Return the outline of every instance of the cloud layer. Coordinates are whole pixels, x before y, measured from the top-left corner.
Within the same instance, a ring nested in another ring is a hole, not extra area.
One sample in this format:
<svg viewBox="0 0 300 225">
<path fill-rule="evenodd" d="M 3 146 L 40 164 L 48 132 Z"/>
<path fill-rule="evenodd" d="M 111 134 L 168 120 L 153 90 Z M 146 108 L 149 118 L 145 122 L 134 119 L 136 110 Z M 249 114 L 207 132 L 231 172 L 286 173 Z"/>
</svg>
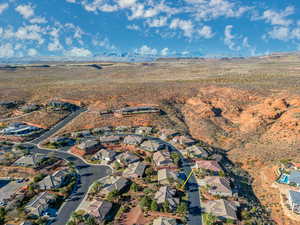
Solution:
<svg viewBox="0 0 300 225">
<path fill-rule="evenodd" d="M 178 56 L 227 55 L 253 55 L 271 51 L 288 51 L 297 50 L 300 45 L 300 18 L 299 14 L 300 2 L 294 1 L 277 3 L 276 7 L 268 1 L 264 0 L 262 4 L 257 4 L 258 0 L 251 1 L 231 0 L 180 0 L 176 1 L 166 0 L 82 0 L 54 0 L 50 3 L 23 0 L 21 4 L 14 0 L 7 3 L 0 3 L 0 14 L 3 19 L 0 23 L 0 58 L 49 56 L 86 57 L 98 55 L 115 55 L 119 57 L 132 55 L 165 57 L 174 55 Z"/>
</svg>

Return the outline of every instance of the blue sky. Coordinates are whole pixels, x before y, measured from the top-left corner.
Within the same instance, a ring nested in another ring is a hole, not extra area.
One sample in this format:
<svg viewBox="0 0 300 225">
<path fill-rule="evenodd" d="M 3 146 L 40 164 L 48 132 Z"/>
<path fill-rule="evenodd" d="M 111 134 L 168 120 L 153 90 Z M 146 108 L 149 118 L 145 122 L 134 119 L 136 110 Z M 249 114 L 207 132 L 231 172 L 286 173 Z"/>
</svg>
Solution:
<svg viewBox="0 0 300 225">
<path fill-rule="evenodd" d="M 300 51 L 300 0 L 254 0 L 250 1 L 236 0 L 47 0 L 0 0 L 0 58 L 49 56 L 58 57 L 92 57 L 105 55 L 158 57 L 175 56 L 201 56 L 205 57 L 226 56 L 251 56 L 275 52 Z"/>
</svg>

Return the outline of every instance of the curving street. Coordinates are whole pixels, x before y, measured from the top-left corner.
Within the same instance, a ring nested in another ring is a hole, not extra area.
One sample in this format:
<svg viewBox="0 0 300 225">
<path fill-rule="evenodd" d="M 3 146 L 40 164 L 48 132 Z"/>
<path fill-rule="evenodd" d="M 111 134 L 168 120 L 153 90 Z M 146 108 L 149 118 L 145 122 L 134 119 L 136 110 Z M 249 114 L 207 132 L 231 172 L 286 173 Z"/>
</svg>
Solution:
<svg viewBox="0 0 300 225">
<path fill-rule="evenodd" d="M 46 154 L 50 153 L 54 156 L 68 161 L 73 163 L 76 168 L 77 168 L 79 177 L 77 186 L 72 194 L 63 204 L 59 210 L 55 219 L 51 224 L 56 225 L 63 225 L 67 223 L 71 215 L 77 208 L 84 198 L 93 182 L 99 179 L 112 174 L 112 170 L 109 166 L 101 165 L 90 165 L 80 158 L 70 153 L 65 150 L 54 150 L 39 148 L 39 144 L 57 132 L 78 116 L 87 110 L 83 108 L 72 113 L 65 118 L 53 127 L 44 133 L 39 137 L 26 144 L 32 145 L 34 147 L 29 151 L 36 153 L 41 153 Z"/>
</svg>

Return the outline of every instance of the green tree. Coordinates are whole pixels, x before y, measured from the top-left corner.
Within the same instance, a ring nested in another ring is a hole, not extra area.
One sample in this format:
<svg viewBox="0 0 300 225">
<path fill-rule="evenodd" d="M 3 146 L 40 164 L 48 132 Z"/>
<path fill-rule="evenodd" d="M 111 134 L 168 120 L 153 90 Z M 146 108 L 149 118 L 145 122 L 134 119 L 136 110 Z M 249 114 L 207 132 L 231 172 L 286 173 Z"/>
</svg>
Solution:
<svg viewBox="0 0 300 225">
<path fill-rule="evenodd" d="M 138 185 L 137 184 L 133 182 L 131 185 L 130 190 L 134 192 L 137 192 L 138 190 Z"/>
<path fill-rule="evenodd" d="M 113 190 L 109 193 L 108 192 L 107 199 L 107 200 L 112 201 L 116 200 L 119 196 L 121 194 L 118 192 L 119 191 L 115 189 Z"/>
<path fill-rule="evenodd" d="M 152 167 L 148 167 L 145 171 L 146 176 L 149 177 L 153 175 L 154 173 L 154 171 Z"/>
<path fill-rule="evenodd" d="M 206 225 L 212 225 L 216 223 L 217 219 L 218 218 L 210 213 L 205 213 L 203 217 Z"/>
<path fill-rule="evenodd" d="M 95 219 L 94 217 L 89 216 L 84 219 L 84 224 L 87 225 L 97 225 L 98 224 Z"/>
<path fill-rule="evenodd" d="M 6 213 L 5 208 L 1 207 L 0 210 L 0 225 L 4 225 L 5 223 L 5 219 Z"/>
<path fill-rule="evenodd" d="M 139 203 L 142 208 L 149 208 L 151 205 L 151 200 L 148 196 L 144 196 L 141 200 L 140 203 Z"/>
<path fill-rule="evenodd" d="M 102 189 L 103 185 L 103 184 L 99 182 L 95 182 L 91 188 L 90 193 L 95 194 L 97 194 Z"/>
<path fill-rule="evenodd" d="M 115 161 L 114 164 L 114 168 L 117 170 L 121 168 L 121 166 L 119 162 Z"/>
<path fill-rule="evenodd" d="M 83 220 L 83 215 L 81 215 L 81 214 L 77 212 L 73 212 L 71 216 L 71 219 L 77 224 Z"/>
<path fill-rule="evenodd" d="M 152 211 L 158 211 L 159 207 L 158 209 L 158 205 L 156 201 L 154 200 L 152 200 L 151 205 L 151 207 L 150 207 Z"/>
<path fill-rule="evenodd" d="M 234 224 L 235 222 L 235 220 L 227 218 L 226 220 L 226 224 Z"/>
<path fill-rule="evenodd" d="M 163 208 L 164 213 L 165 212 L 169 212 L 170 210 L 170 206 L 168 201 L 165 201 L 162 206 Z"/>
<path fill-rule="evenodd" d="M 36 183 L 42 180 L 45 176 L 45 175 L 41 173 L 37 175 L 33 178 L 34 183 Z"/>
<path fill-rule="evenodd" d="M 177 210 L 177 213 L 181 214 L 185 214 L 187 212 L 188 208 L 186 203 L 182 202 L 181 202 L 177 208 L 176 212 Z"/>
<path fill-rule="evenodd" d="M 180 160 L 180 156 L 179 153 L 173 152 L 171 155 L 171 157 L 175 164 L 179 165 Z"/>
</svg>

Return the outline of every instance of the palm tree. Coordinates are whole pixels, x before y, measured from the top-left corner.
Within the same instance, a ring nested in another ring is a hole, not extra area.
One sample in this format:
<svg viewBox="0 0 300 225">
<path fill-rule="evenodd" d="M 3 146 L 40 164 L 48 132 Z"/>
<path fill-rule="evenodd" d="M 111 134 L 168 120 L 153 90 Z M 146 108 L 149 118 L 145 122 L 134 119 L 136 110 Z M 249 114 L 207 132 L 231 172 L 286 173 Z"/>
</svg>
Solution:
<svg viewBox="0 0 300 225">
<path fill-rule="evenodd" d="M 74 224 L 78 224 L 81 220 L 82 221 L 83 218 L 84 217 L 76 212 L 73 212 L 71 216 L 72 220 L 76 223 Z"/>
</svg>

